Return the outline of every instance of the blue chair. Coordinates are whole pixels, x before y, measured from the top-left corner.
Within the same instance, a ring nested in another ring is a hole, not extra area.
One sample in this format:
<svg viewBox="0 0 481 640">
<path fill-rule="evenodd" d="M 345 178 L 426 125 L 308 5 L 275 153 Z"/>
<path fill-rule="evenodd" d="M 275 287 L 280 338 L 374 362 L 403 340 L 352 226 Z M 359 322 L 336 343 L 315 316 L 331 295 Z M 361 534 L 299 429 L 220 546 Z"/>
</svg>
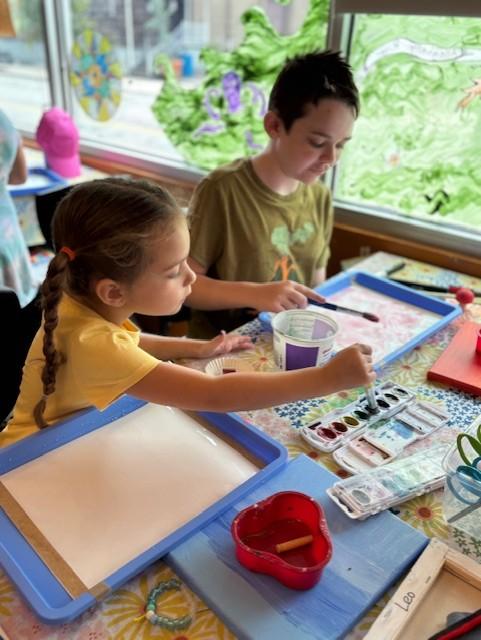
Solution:
<svg viewBox="0 0 481 640">
<path fill-rule="evenodd" d="M 51 225 L 54 213 L 57 205 L 62 199 L 73 187 L 73 185 L 67 185 L 53 188 L 35 195 L 35 204 L 38 222 L 43 235 L 45 239 L 45 246 L 52 251 L 54 250 Z"/>
</svg>

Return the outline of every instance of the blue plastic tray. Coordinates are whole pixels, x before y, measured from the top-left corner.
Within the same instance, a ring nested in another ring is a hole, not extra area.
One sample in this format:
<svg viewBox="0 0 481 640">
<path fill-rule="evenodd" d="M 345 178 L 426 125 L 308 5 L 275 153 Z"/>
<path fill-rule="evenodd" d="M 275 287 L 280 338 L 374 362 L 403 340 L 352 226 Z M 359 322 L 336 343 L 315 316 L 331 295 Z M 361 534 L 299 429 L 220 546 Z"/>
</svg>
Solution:
<svg viewBox="0 0 481 640">
<path fill-rule="evenodd" d="M 67 181 L 54 172 L 47 168 L 43 167 L 30 167 L 28 170 L 28 177 L 25 183 L 18 185 L 8 185 L 8 191 L 13 198 L 19 197 L 36 195 L 53 188 L 67 185 Z"/>
<path fill-rule="evenodd" d="M 447 325 L 462 313 L 460 305 L 455 306 L 416 290 L 381 277 L 376 276 L 360 271 L 348 271 L 332 277 L 323 284 L 314 289 L 326 298 L 354 284 L 362 286 L 394 299 L 404 302 L 433 313 L 439 315 L 439 320 L 435 322 L 401 347 L 393 351 L 374 365 L 377 371 L 405 354 Z M 271 322 L 272 313 L 261 312 L 258 317 L 264 329 L 272 331 Z M 318 310 L 322 312 L 322 307 Z"/>
<path fill-rule="evenodd" d="M 285 466 L 287 459 L 287 451 L 282 445 L 233 414 L 221 414 L 199 411 L 198 416 L 213 425 L 216 429 L 239 445 L 265 465 L 259 472 L 187 523 L 130 562 L 123 566 L 103 581 L 114 590 L 201 529 L 236 502 Z M 75 599 L 71 597 L 4 512 L 0 508 L 0 564 L 39 618 L 44 622 L 53 624 L 71 621 L 96 603 L 96 599 L 88 592 Z M 0 451 L 0 473 L 6 473 L 30 461 L 75 439 L 102 427 L 142 407 L 145 403 L 126 395 L 103 412 L 89 410 L 71 419 L 39 432 Z"/>
</svg>

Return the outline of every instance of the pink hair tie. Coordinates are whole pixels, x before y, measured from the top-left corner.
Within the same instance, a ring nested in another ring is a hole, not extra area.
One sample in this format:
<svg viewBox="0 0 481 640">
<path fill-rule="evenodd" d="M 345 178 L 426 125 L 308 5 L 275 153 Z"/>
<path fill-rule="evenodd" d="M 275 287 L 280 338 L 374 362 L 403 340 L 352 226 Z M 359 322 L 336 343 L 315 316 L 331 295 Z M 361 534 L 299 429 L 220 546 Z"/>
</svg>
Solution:
<svg viewBox="0 0 481 640">
<path fill-rule="evenodd" d="M 73 261 L 75 259 L 76 255 L 75 251 L 71 249 L 67 246 L 63 246 L 60 250 L 59 252 L 67 255 L 69 259 L 69 261 Z"/>
</svg>

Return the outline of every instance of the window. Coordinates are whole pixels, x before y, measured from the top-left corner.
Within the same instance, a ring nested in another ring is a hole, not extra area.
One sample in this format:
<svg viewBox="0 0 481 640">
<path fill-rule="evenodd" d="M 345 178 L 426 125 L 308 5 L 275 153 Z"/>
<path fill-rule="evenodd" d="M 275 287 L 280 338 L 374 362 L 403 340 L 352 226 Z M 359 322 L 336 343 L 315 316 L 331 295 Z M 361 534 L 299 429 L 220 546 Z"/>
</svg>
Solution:
<svg viewBox="0 0 481 640">
<path fill-rule="evenodd" d="M 350 58 L 361 95 L 361 114 L 356 126 L 353 142 L 346 148 L 338 174 L 336 196 L 352 205 L 370 205 L 440 225 L 458 226 L 476 233 L 481 227 L 481 175 L 479 160 L 481 149 L 479 126 L 481 114 L 481 19 L 416 16 L 356 15 L 354 22 Z"/>
<path fill-rule="evenodd" d="M 361 95 L 361 113 L 355 128 L 353 140 L 347 146 L 333 179 L 339 221 L 362 226 L 379 232 L 464 251 L 478 257 L 481 252 L 481 184 L 478 158 L 481 148 L 479 125 L 481 110 L 481 4 L 460 0 L 455 5 L 444 0 L 427 0 L 421 6 L 413 0 L 398 2 L 382 2 L 378 0 L 336 0 L 336 14 L 332 16 L 330 46 L 343 45 L 354 71 Z"/>
<path fill-rule="evenodd" d="M 319 21 L 309 26 L 310 36 L 304 30 L 298 35 L 309 10 L 309 0 L 295 0 L 284 6 L 276 0 L 168 0 L 137 2 L 130 0 L 107 0 L 101 3 L 82 1 L 82 11 L 78 10 L 79 1 L 71 0 L 68 4 L 66 39 L 64 45 L 71 64 L 71 105 L 83 142 L 183 168 L 188 165 L 196 172 L 212 168 L 235 157 L 255 152 L 267 142 L 262 125 L 262 117 L 271 84 L 285 57 L 311 41 L 319 42 L 321 33 L 326 34 L 327 0 L 314 3 L 324 7 L 324 29 Z M 109 82 L 101 82 L 104 75 L 110 76 Z M 248 43 L 244 38 L 244 28 L 247 32 Z"/>
<path fill-rule="evenodd" d="M 83 150 L 108 159 L 115 159 L 177 178 L 198 178 L 202 173 L 236 157 L 255 153 L 267 143 L 261 120 L 272 83 L 285 58 L 301 51 L 327 46 L 347 52 L 361 91 L 361 112 L 353 136 L 331 178 L 339 221 L 402 237 L 463 250 L 472 255 L 481 254 L 481 177 L 479 168 L 481 95 L 481 6 L 468 0 L 424 0 L 421 9 L 418 0 L 336 0 L 330 11 L 330 0 L 49 0 L 9 0 L 18 37 L 0 39 L 0 66 L 3 78 L 0 104 L 20 130 L 34 134 L 43 109 L 55 103 L 71 112 L 79 127 Z"/>
<path fill-rule="evenodd" d="M 16 33 L 8 37 L 0 37 L 0 65 L 1 83 L 0 106 L 11 119 L 20 131 L 34 132 L 44 109 L 50 106 L 51 102 L 49 80 L 47 72 L 45 44 L 45 37 L 42 25 L 40 0 L 10 0 L 9 4 L 12 22 Z"/>
</svg>

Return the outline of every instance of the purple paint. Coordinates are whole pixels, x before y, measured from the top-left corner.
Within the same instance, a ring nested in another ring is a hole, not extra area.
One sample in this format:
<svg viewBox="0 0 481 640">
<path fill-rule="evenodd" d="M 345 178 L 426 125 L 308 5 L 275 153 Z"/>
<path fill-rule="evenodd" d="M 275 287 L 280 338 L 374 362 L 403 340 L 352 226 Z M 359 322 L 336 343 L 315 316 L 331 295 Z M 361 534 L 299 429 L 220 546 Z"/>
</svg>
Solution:
<svg viewBox="0 0 481 640">
<path fill-rule="evenodd" d="M 241 97 L 240 92 L 242 84 L 240 76 L 235 71 L 230 71 L 225 74 L 222 79 L 222 85 L 224 96 L 228 106 L 228 110 L 231 114 L 237 112 L 241 107 Z"/>
<path fill-rule="evenodd" d="M 324 339 L 332 335 L 333 335 L 332 327 L 328 324 L 322 320 L 316 319 L 313 325 L 312 339 Z"/>
<path fill-rule="evenodd" d="M 290 344 L 286 344 L 286 369 L 289 370 L 316 366 L 317 362 L 318 351 L 319 351 L 318 347 L 309 347 L 297 346 Z"/>
</svg>

